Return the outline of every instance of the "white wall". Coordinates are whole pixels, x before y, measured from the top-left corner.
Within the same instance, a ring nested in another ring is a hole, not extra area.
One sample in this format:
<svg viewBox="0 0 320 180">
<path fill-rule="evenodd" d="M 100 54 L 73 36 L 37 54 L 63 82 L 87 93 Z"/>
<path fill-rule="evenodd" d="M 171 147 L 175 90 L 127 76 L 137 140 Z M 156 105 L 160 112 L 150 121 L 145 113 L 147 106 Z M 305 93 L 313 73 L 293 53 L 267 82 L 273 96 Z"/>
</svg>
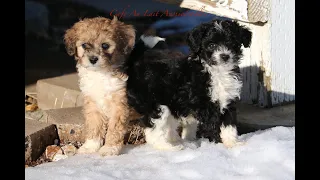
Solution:
<svg viewBox="0 0 320 180">
<path fill-rule="evenodd" d="M 244 52 L 244 58 L 241 64 L 244 83 L 242 95 L 242 100 L 244 103 L 257 104 L 264 107 L 277 105 L 286 102 L 294 101 L 295 97 L 295 17 L 295 2 L 291 0 L 272 0 L 270 19 L 265 25 L 255 25 L 246 23 L 242 23 L 250 28 L 253 33 L 251 48 L 245 49 Z"/>
<path fill-rule="evenodd" d="M 272 80 L 271 87 L 273 91 L 271 95 L 271 99 L 273 104 L 280 103 L 286 101 L 291 101 L 295 99 L 295 1 L 291 0 L 272 0 L 271 7 L 271 56 L 272 60 L 271 67 L 271 74 Z"/>
</svg>

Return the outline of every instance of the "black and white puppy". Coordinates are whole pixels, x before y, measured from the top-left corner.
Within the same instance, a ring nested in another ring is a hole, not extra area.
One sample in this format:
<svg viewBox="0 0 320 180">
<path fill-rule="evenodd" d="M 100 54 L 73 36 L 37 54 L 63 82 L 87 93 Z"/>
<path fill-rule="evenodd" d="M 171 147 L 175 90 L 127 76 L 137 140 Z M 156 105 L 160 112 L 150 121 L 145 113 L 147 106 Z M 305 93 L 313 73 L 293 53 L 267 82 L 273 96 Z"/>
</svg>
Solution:
<svg viewBox="0 0 320 180">
<path fill-rule="evenodd" d="M 187 37 L 187 41 L 191 51 L 190 56 L 185 56 L 180 53 L 169 50 L 158 45 L 157 43 L 163 44 L 163 39 L 156 37 L 149 37 L 141 36 L 141 40 L 152 49 L 138 53 L 129 59 L 130 64 L 128 68 L 127 94 L 128 104 L 143 116 L 143 121 L 147 127 L 145 131 L 147 144 L 148 143 L 159 149 L 182 149 L 181 140 L 176 130 L 181 122 L 182 128 L 181 138 L 187 140 L 194 140 L 196 136 L 207 138 L 211 141 L 217 142 L 221 142 L 228 147 L 232 147 L 238 143 L 237 139 L 236 116 L 234 105 L 240 96 L 242 85 L 239 68 L 239 62 L 242 56 L 242 46 L 249 47 L 251 43 L 251 33 L 248 29 L 234 21 L 224 20 L 214 20 L 210 22 L 201 24 L 188 33 Z"/>
</svg>

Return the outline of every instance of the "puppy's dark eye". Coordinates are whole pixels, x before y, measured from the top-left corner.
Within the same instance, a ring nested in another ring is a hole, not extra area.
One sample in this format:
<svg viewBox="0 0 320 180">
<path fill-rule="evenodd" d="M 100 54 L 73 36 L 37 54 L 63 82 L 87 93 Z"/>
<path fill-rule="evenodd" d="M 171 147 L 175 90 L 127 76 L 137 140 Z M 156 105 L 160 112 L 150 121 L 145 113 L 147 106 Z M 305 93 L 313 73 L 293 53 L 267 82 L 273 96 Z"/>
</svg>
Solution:
<svg viewBox="0 0 320 180">
<path fill-rule="evenodd" d="M 208 48 L 209 50 L 213 50 L 216 46 L 214 43 L 210 43 L 208 46 Z"/>
<path fill-rule="evenodd" d="M 84 49 L 87 49 L 91 46 L 89 44 L 85 43 L 83 43 L 82 46 Z"/>
<path fill-rule="evenodd" d="M 106 50 L 110 47 L 109 44 L 105 43 L 102 43 L 102 47 L 105 51 Z"/>
</svg>

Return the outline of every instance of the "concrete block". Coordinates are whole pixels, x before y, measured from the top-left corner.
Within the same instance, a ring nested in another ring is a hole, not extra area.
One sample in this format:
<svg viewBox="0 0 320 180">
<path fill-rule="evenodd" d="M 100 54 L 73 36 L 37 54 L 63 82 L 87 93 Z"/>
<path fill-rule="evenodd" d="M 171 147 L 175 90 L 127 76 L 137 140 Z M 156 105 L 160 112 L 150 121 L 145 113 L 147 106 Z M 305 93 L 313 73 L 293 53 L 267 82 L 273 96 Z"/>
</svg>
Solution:
<svg viewBox="0 0 320 180">
<path fill-rule="evenodd" d="M 27 95 L 35 99 L 37 99 L 36 92 L 36 84 L 34 84 L 36 83 L 25 86 L 25 95 Z"/>
<path fill-rule="evenodd" d="M 25 161 L 32 161 L 37 160 L 39 156 L 43 153 L 48 145 L 50 145 L 54 144 L 54 139 L 58 139 L 58 135 L 57 130 L 55 125 L 48 123 L 44 123 L 37 121 L 26 119 L 25 120 Z"/>
<path fill-rule="evenodd" d="M 55 124 L 57 127 L 60 140 L 66 142 L 74 142 L 78 141 L 80 142 L 84 142 L 84 124 L 85 120 L 83 115 L 82 112 L 82 107 L 76 107 L 72 108 L 65 108 L 57 109 L 45 110 L 44 113 L 44 117 L 46 117 L 46 122 L 48 123 Z"/>
<path fill-rule="evenodd" d="M 295 104 L 293 104 L 282 106 L 275 107 L 268 109 L 253 106 L 244 104 L 239 104 L 237 109 L 238 115 L 239 132 L 240 134 L 252 132 L 258 130 L 262 130 L 270 128 L 277 126 L 281 126 L 290 127 L 295 126 Z"/>
<path fill-rule="evenodd" d="M 79 142 L 83 143 L 85 140 L 84 127 L 85 119 L 82 112 L 82 107 L 75 107 L 73 108 L 66 108 L 46 110 L 43 111 L 43 115 L 41 119 L 43 121 L 54 124 L 58 127 L 57 128 L 60 140 L 64 142 Z M 144 137 L 143 129 L 139 121 L 131 121 L 129 124 L 128 131 L 124 139 L 124 143 L 135 144 L 143 142 Z"/>
<path fill-rule="evenodd" d="M 288 127 L 295 126 L 295 105 L 289 105 L 271 108 L 272 109 L 267 109 L 244 104 L 239 104 L 237 109 L 238 115 L 239 132 L 240 134 L 252 132 L 257 130 L 261 130 L 277 126 L 286 126 Z M 59 136 L 61 141 L 68 142 L 84 142 L 84 124 L 85 120 L 82 113 L 82 107 L 76 107 L 72 108 L 67 108 L 47 110 L 44 111 L 41 120 L 42 121 L 53 124 L 57 126 Z M 125 141 L 132 142 L 132 137 L 137 137 L 137 139 L 142 136 L 143 128 L 139 124 L 139 122 L 132 122 L 129 126 L 128 133 Z"/>
<path fill-rule="evenodd" d="M 57 77 L 39 80 L 37 82 L 37 88 L 36 86 L 37 94 L 37 99 L 39 108 L 44 109 L 42 110 L 53 109 L 73 107 L 78 107 L 83 105 L 83 98 L 80 92 L 80 90 L 78 84 L 78 77 L 77 73 L 73 73 L 71 74 L 65 75 Z"/>
</svg>

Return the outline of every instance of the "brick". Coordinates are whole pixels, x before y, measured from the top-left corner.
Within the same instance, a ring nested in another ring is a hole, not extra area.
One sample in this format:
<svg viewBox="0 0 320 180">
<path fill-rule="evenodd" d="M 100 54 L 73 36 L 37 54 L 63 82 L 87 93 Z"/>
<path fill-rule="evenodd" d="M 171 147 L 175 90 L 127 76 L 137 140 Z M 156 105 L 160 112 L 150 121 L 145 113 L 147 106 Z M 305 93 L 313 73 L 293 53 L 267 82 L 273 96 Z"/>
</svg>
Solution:
<svg viewBox="0 0 320 180">
<path fill-rule="evenodd" d="M 48 123 L 44 123 L 37 121 L 26 119 L 25 120 L 25 161 L 33 161 L 37 159 L 44 152 L 46 147 L 53 144 L 55 139 L 58 139 L 58 135 L 57 130 L 55 125 Z"/>
<path fill-rule="evenodd" d="M 66 108 L 71 107 L 78 107 L 83 105 L 83 98 L 80 92 L 80 90 L 78 84 L 78 77 L 77 73 L 73 73 L 71 74 L 65 75 L 52 78 L 38 80 L 36 86 L 38 106 L 40 108 L 44 110 L 51 109 Z"/>
</svg>

